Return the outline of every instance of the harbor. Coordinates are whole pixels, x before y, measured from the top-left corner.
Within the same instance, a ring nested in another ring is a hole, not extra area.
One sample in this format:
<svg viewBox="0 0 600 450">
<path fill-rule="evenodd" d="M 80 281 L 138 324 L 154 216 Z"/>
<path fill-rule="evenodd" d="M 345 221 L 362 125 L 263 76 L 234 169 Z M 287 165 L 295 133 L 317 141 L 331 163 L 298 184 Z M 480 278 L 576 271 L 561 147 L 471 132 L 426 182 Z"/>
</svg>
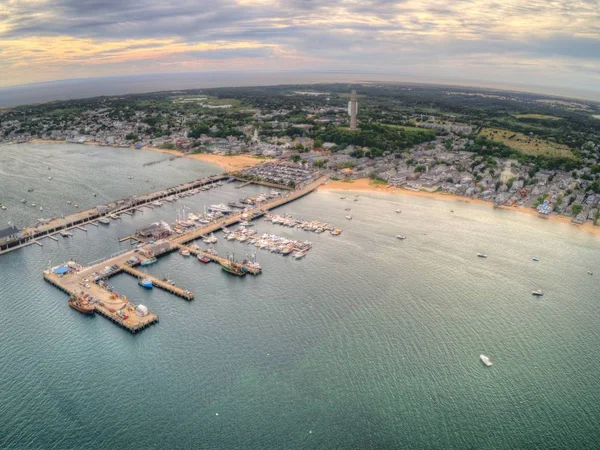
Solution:
<svg viewBox="0 0 600 450">
<path fill-rule="evenodd" d="M 129 235 L 118 240 L 122 242 L 130 241 L 135 248 L 122 250 L 116 254 L 84 266 L 71 262 L 48 268 L 43 274 L 45 280 L 80 302 L 88 303 L 88 297 L 95 311 L 133 334 L 159 321 L 157 314 L 148 311 L 145 306 L 135 305 L 124 295 L 117 295 L 108 285 L 106 280 L 121 273 L 125 273 L 135 278 L 142 287 L 150 288 L 156 287 L 188 301 L 194 300 L 194 293 L 166 279 L 160 279 L 137 268 L 154 264 L 161 256 L 177 251 L 183 256 L 193 255 L 201 262 L 216 262 L 227 273 L 238 276 L 261 274 L 262 269 L 255 260 L 235 261 L 235 254 L 223 256 L 211 249 L 204 250 L 192 242 L 200 238 L 207 242 L 217 242 L 213 234 L 239 223 L 248 224 L 249 220 L 262 216 L 270 210 L 284 205 L 310 193 L 328 179 L 323 176 L 300 188 L 282 195 L 278 193 L 263 196 L 253 207 L 249 205 L 242 211 L 235 211 L 219 207 L 220 211 L 213 211 L 209 224 L 196 221 L 192 224 L 187 221 L 188 217 L 180 216 L 172 227 L 165 223 L 157 223 L 138 231 L 137 235 Z M 286 248 L 292 249 L 302 256 L 310 249 L 310 243 L 285 242 Z M 58 231 L 66 238 L 72 236 L 63 230 Z"/>
</svg>

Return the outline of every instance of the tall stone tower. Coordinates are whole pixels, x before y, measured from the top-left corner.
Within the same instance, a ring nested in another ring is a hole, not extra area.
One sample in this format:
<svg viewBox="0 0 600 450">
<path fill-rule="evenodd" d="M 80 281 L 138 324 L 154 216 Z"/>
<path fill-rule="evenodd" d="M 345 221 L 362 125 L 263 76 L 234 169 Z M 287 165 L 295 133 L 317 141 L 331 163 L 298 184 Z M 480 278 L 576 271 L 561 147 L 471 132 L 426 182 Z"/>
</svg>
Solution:
<svg viewBox="0 0 600 450">
<path fill-rule="evenodd" d="M 357 129 L 357 114 L 358 104 L 357 99 L 356 90 L 352 90 L 351 95 L 350 101 L 348 105 L 349 112 L 350 118 L 350 128 L 353 130 Z"/>
</svg>

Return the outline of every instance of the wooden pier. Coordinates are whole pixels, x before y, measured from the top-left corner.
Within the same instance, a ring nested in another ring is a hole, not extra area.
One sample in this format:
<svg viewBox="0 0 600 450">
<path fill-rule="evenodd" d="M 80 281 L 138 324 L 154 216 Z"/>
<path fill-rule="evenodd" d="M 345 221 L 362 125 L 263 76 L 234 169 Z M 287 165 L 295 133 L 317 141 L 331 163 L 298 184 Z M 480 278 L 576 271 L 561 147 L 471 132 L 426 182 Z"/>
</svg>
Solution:
<svg viewBox="0 0 600 450">
<path fill-rule="evenodd" d="M 202 250 L 187 246 L 183 245 L 177 245 L 177 248 L 182 248 L 189 251 L 192 254 L 196 256 L 203 256 L 208 258 L 212 261 L 217 263 L 223 266 L 229 262 L 227 258 L 210 253 Z M 244 271 L 253 275 L 259 275 L 263 270 L 252 267 L 240 263 Z"/>
<path fill-rule="evenodd" d="M 190 291 L 177 286 L 175 286 L 134 268 L 126 264 L 118 264 L 122 271 L 137 278 L 138 280 L 142 278 L 147 278 L 151 280 L 154 286 L 164 290 L 180 297 L 188 301 L 194 300 L 194 294 Z"/>
<path fill-rule="evenodd" d="M 97 301 L 94 305 L 95 311 L 131 333 L 135 334 L 142 330 L 159 321 L 159 316 L 150 312 L 146 315 L 141 317 L 137 316 L 134 305 L 125 298 L 121 297 L 116 297 L 108 291 L 93 283 L 82 283 L 77 274 L 68 274 L 61 277 L 49 271 L 44 271 L 44 279 L 51 284 L 68 295 L 76 295 L 84 291 Z M 118 314 L 119 310 L 125 311 L 128 317 L 125 319 Z M 65 301 L 65 308 L 69 307 Z"/>
</svg>

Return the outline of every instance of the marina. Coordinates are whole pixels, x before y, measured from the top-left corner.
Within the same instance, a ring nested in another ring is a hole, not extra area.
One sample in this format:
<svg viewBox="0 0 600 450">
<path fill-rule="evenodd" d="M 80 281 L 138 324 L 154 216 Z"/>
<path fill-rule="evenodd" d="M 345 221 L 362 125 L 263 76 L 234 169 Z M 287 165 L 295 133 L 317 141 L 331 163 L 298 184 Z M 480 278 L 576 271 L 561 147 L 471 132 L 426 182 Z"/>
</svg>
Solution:
<svg viewBox="0 0 600 450">
<path fill-rule="evenodd" d="M 166 237 L 156 240 L 148 235 L 146 240 L 132 236 L 127 236 L 118 240 L 137 242 L 136 249 L 125 250 L 84 267 L 78 264 L 68 263 L 45 270 L 43 274 L 46 280 L 70 296 L 85 295 L 93 298 L 97 312 L 131 332 L 134 333 L 158 321 L 158 316 L 148 313 L 142 316 L 135 314 L 136 308 L 124 295 L 120 297 L 106 287 L 105 280 L 120 273 L 125 273 L 137 279 L 139 284 L 148 289 L 156 287 L 189 301 L 194 298 L 193 292 L 178 286 L 168 280 L 159 279 L 135 268 L 135 266 L 148 266 L 157 262 L 159 257 L 177 250 L 184 256 L 191 255 L 218 263 L 224 271 L 233 275 L 242 276 L 248 274 L 257 275 L 263 271 L 256 261 L 246 260 L 240 263 L 235 260 L 234 255 L 225 257 L 219 256 L 215 251 L 201 250 L 195 245 L 190 246 L 185 244 L 207 236 L 215 237 L 213 233 L 240 222 L 264 215 L 268 211 L 293 201 L 311 192 L 326 181 L 326 177 L 320 177 L 308 185 L 282 196 L 275 196 L 257 206 L 238 212 L 217 216 L 210 222 L 202 226 L 195 226 L 179 233 L 166 232 L 160 236 Z M 265 235 L 261 239 L 251 240 L 259 247 L 265 243 L 276 244 L 269 250 L 287 254 L 295 252 L 296 258 L 302 258 L 310 248 L 310 243 L 300 243 Z M 160 232 L 171 228 L 165 223 L 141 233 Z M 115 309 L 115 301 L 119 302 L 120 308 Z M 241 235 L 244 227 L 236 232 Z M 48 235 L 49 238 L 56 239 L 53 235 Z"/>
</svg>

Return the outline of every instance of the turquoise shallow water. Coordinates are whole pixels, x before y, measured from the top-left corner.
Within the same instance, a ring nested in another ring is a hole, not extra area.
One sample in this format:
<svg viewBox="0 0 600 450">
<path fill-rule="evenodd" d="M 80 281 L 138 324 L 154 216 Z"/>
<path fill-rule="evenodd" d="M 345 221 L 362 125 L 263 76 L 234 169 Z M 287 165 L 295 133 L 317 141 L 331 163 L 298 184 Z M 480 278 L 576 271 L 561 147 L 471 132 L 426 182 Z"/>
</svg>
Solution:
<svg viewBox="0 0 600 450">
<path fill-rule="evenodd" d="M 600 344 L 600 276 L 598 238 L 573 227 L 487 206 L 421 198 L 361 193 L 358 202 L 334 192 L 317 192 L 278 210 L 306 218 L 325 220 L 344 228 L 342 236 L 318 235 L 257 221 L 256 230 L 312 241 L 314 248 L 302 262 L 257 250 L 265 274 L 238 280 L 215 267 L 172 253 L 147 270 L 196 291 L 196 299 L 191 304 L 158 290 L 144 291 L 126 274 L 110 280 L 116 288 L 160 315 L 160 323 L 134 336 L 101 317 L 86 317 L 67 307 L 65 295 L 43 281 L 40 274 L 51 259 L 54 264 L 71 257 L 85 263 L 126 247 L 116 239 L 153 220 L 174 218 L 176 205 L 169 204 L 84 233 L 77 230 L 73 238 L 31 247 L 0 257 L 0 447 L 13 448 L 320 448 L 441 448 L 446 449 L 599 448 L 600 404 L 599 359 L 595 356 Z M 118 178 L 102 171 L 111 164 L 114 149 L 102 149 L 86 187 L 64 179 L 73 196 L 102 188 L 102 180 L 111 179 L 114 198 L 127 196 L 129 167 Z M 216 171 L 214 167 L 183 161 L 182 168 L 172 171 L 166 163 L 154 165 L 153 183 L 173 184 Z M 227 186 L 183 200 L 192 210 L 262 190 Z M 216 247 L 221 254 L 235 250 L 240 257 L 254 248 L 220 240 Z M 55 146 L 53 156 L 67 159 L 87 149 L 76 146 Z M 32 149 L 20 156 L 26 163 L 48 149 Z M 478 359 L 485 352 L 496 364 L 486 369 Z M 2 176 L 2 189 L 14 189 L 13 178 Z M 540 287 L 547 295 L 537 299 L 529 292 Z M 476 252 L 487 252 L 489 259 L 476 258 Z M 405 234 L 408 239 L 400 243 L 394 235 Z M 350 207 L 353 221 L 343 219 Z M 163 157 L 150 152 L 150 160 Z"/>
</svg>

